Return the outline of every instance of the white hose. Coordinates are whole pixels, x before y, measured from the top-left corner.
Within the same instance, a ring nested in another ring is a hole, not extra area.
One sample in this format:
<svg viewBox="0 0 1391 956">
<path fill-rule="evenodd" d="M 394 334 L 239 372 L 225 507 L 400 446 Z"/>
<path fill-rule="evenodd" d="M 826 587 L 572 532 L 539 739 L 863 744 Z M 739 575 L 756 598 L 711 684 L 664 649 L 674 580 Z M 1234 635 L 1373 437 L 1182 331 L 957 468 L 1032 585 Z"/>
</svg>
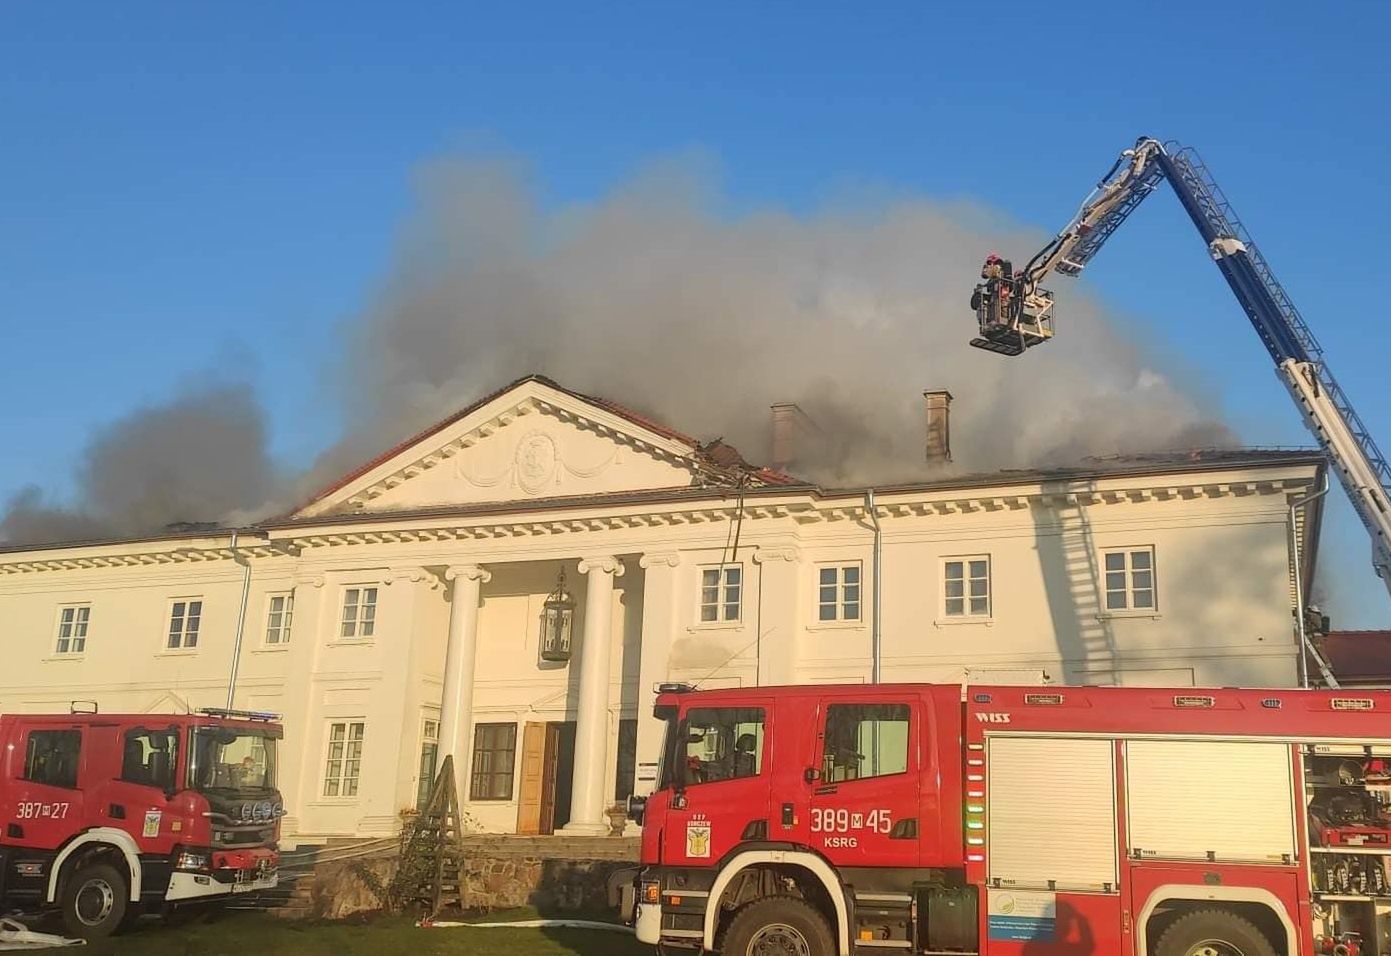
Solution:
<svg viewBox="0 0 1391 956">
<path fill-rule="evenodd" d="M 489 922 L 439 921 L 421 923 L 417 925 L 428 927 L 457 928 L 461 927 L 484 928 L 562 928 L 598 930 L 631 934 L 634 928 L 624 925 L 600 921 L 577 919 L 550 918 L 513 921 Z"/>
</svg>

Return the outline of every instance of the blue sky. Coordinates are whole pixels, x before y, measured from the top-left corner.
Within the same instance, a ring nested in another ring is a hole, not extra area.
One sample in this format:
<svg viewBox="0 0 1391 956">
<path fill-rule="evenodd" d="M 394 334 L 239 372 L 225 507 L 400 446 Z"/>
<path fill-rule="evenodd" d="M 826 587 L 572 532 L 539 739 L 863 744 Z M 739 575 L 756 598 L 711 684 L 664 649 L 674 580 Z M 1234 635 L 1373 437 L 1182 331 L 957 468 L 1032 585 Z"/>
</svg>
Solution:
<svg viewBox="0 0 1391 956">
<path fill-rule="evenodd" d="M 1388 150 L 1386 37 L 1391 11 L 1374 4 L 964 4 L 352 4 L 8 3 L 0 9 L 0 320 L 8 360 L 0 377 L 0 498 L 33 481 L 64 493 L 83 445 L 98 426 L 220 367 L 246 370 L 270 409 L 276 455 L 301 463 L 345 426 L 313 359 L 371 296 L 386 270 L 422 162 L 465 148 L 502 148 L 528 162 L 548 202 L 595 197 L 656 156 L 695 150 L 715 158 L 734 205 L 812 209 L 829 196 L 864 187 L 987 203 L 1020 222 L 1053 232 L 1119 149 L 1144 132 L 1198 147 L 1327 349 L 1334 369 L 1383 444 L 1391 445 L 1391 407 L 1384 379 L 1391 329 L 1380 294 L 1390 200 L 1380 178 Z M 1308 441 L 1265 356 L 1171 196 L 1150 200 L 1087 272 L 1087 281 L 1154 343 L 1194 364 L 1247 443 L 1290 445 Z M 1366 569 L 1366 540 L 1340 500 L 1324 545 L 1352 571 L 1339 586 L 1351 612 L 1340 624 L 1383 627 L 1391 618 L 1384 591 Z"/>
</svg>

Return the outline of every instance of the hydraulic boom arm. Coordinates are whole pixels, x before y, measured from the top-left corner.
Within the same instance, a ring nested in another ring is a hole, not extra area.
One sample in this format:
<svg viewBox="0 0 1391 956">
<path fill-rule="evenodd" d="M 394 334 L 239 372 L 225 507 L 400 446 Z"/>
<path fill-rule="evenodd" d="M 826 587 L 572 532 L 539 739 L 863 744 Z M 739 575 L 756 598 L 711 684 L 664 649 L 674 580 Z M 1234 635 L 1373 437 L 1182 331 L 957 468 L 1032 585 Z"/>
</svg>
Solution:
<svg viewBox="0 0 1391 956">
<path fill-rule="evenodd" d="M 982 334 L 971 345 L 1013 356 L 1052 337 L 1052 296 L 1038 285 L 1051 272 L 1077 276 L 1113 232 L 1163 178 L 1167 180 L 1202 236 L 1214 260 L 1270 354 L 1303 419 L 1331 461 L 1355 509 L 1371 536 L 1373 565 L 1391 594 L 1391 468 L 1324 360 L 1323 350 L 1194 151 L 1145 137 L 1124 152 L 1085 201 L 1073 220 L 1017 273 L 993 253 L 987 260 L 972 300 Z"/>
</svg>

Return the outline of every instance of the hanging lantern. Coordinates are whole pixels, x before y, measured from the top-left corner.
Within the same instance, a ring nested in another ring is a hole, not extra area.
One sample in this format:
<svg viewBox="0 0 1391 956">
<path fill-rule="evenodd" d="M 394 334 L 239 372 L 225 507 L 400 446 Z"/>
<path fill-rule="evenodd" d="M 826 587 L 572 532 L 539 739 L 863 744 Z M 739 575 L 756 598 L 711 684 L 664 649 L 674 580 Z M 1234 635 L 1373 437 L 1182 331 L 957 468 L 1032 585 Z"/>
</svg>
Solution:
<svg viewBox="0 0 1391 956">
<path fill-rule="evenodd" d="M 555 588 L 547 597 L 541 614 L 540 657 L 546 661 L 566 662 L 571 659 L 571 634 L 576 603 L 565 587 L 565 574 L 562 566 Z"/>
</svg>

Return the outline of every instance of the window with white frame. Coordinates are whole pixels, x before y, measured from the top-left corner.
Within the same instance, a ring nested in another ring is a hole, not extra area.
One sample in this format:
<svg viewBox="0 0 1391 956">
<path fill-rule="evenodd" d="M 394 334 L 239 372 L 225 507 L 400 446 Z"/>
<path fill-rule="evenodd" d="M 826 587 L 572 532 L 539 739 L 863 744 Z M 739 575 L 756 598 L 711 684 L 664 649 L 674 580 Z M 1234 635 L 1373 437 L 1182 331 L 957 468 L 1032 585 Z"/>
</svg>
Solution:
<svg viewBox="0 0 1391 956">
<path fill-rule="evenodd" d="M 197 647 L 203 607 L 202 599 L 190 598 L 174 600 L 171 605 L 166 645 L 167 649 L 191 649 Z"/>
<path fill-rule="evenodd" d="M 437 771 L 439 742 L 439 720 L 432 718 L 423 719 L 416 810 L 425 811 L 430 798 Z"/>
<path fill-rule="evenodd" d="M 71 605 L 60 608 L 56 645 L 56 654 L 84 654 L 90 619 L 90 605 Z"/>
<path fill-rule="evenodd" d="M 1155 554 L 1152 546 L 1111 549 L 1103 551 L 1105 606 L 1107 611 L 1121 611 L 1128 610 L 1153 611 L 1157 609 L 1155 575 Z"/>
<path fill-rule="evenodd" d="M 268 595 L 267 612 L 266 645 L 286 645 L 290 640 L 293 611 L 293 593 L 285 593 Z"/>
<path fill-rule="evenodd" d="M 374 636 L 376 610 L 378 591 L 377 587 L 349 587 L 344 590 L 344 597 L 341 622 L 340 636 L 344 638 L 362 638 Z"/>
<path fill-rule="evenodd" d="M 818 568 L 818 620 L 822 622 L 857 621 L 861 620 L 861 567 L 859 563 L 822 566 Z"/>
<path fill-rule="evenodd" d="M 361 770 L 363 741 L 365 734 L 365 721 L 339 721 L 330 723 L 323 791 L 324 797 L 357 797 Z"/>
<path fill-rule="evenodd" d="M 699 619 L 702 623 L 737 622 L 741 616 L 742 588 L 742 565 L 733 564 L 705 568 L 701 569 L 701 583 Z"/>
<path fill-rule="evenodd" d="M 944 614 L 950 618 L 985 618 L 991 616 L 991 594 L 990 559 L 988 555 L 949 557 L 944 562 Z"/>
</svg>

